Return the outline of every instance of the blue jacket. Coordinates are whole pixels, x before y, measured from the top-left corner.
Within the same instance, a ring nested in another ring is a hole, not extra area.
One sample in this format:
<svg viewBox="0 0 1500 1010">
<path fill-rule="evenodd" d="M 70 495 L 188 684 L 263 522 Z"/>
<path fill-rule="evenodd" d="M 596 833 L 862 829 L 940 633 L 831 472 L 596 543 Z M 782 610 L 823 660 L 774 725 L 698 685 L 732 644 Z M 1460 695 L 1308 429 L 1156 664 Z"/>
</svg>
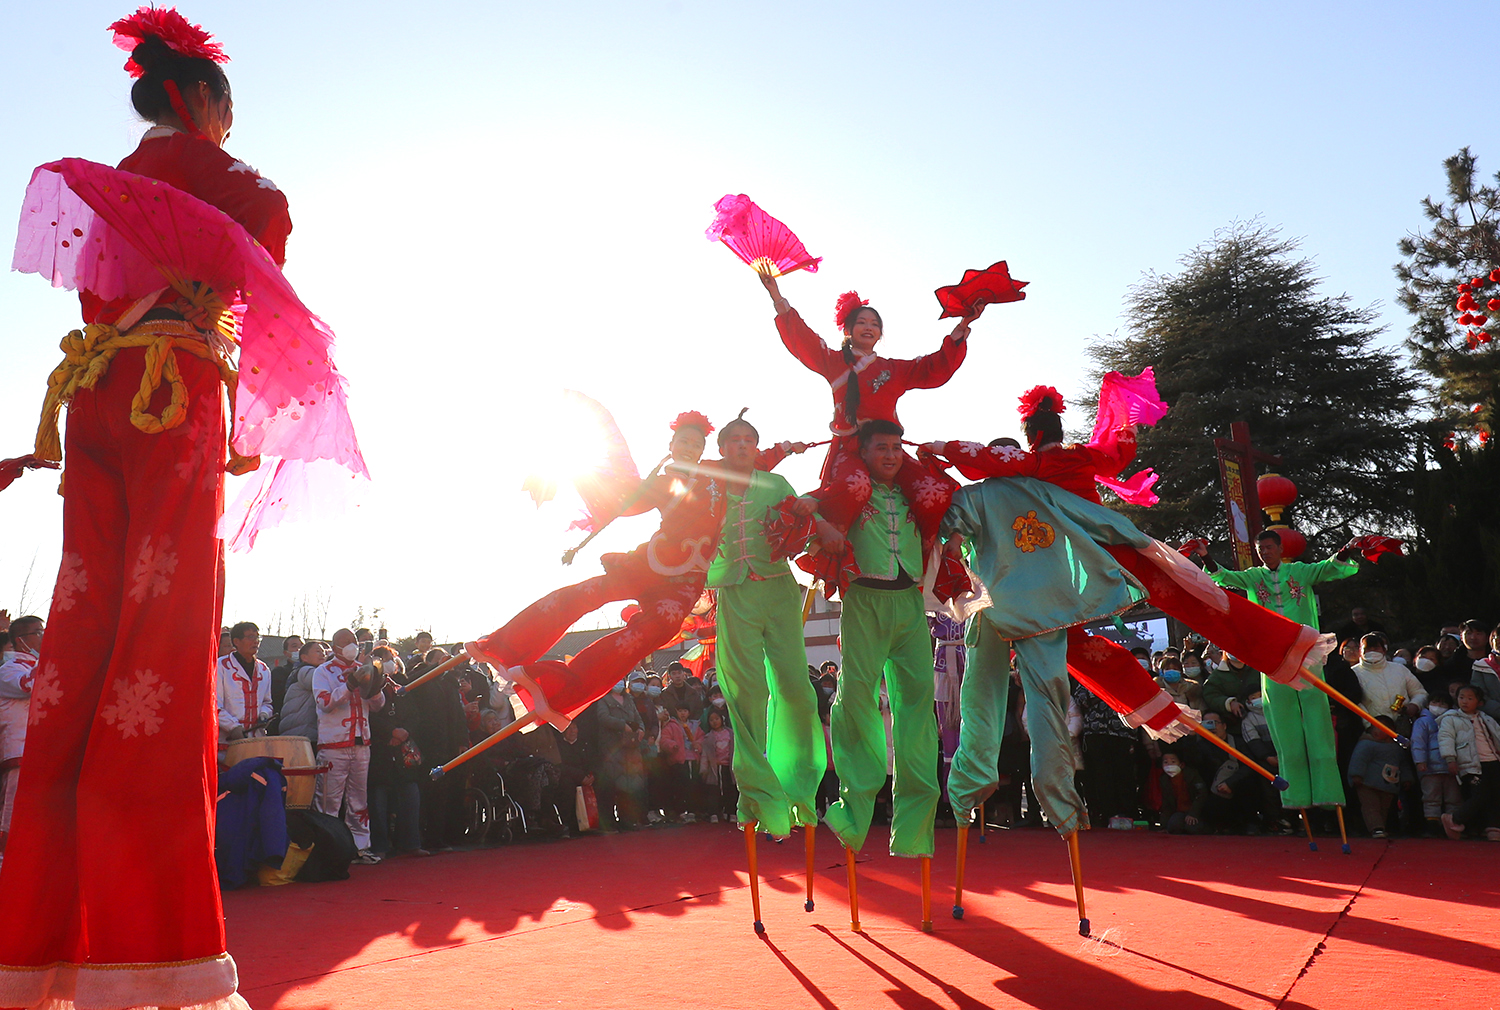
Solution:
<svg viewBox="0 0 1500 1010">
<path fill-rule="evenodd" d="M 215 856 L 221 888 L 226 890 L 239 887 L 255 879 L 260 865 L 279 865 L 288 848 L 285 806 L 285 780 L 277 758 L 261 757 L 248 759 L 220 772 L 218 783 L 219 794 L 216 819 Z"/>
<path fill-rule="evenodd" d="M 1411 734 L 1411 756 L 1414 764 L 1427 763 L 1427 774 L 1447 773 L 1446 762 L 1441 753 L 1437 720 L 1429 711 L 1424 709 L 1420 716 L 1415 720 Z"/>
</svg>

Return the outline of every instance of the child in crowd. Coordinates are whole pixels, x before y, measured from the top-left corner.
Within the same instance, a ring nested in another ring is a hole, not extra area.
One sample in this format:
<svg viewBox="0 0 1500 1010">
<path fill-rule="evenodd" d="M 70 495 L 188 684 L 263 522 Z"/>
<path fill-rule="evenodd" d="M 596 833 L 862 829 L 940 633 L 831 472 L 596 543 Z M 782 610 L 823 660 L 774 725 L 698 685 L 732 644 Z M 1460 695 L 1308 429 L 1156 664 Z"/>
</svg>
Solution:
<svg viewBox="0 0 1500 1010">
<path fill-rule="evenodd" d="M 720 711 L 714 710 L 708 714 L 708 730 L 703 737 L 699 769 L 701 778 L 708 793 L 708 805 L 711 823 L 716 823 L 721 819 L 732 821 L 736 817 L 738 792 L 732 769 L 733 751 L 733 734 Z"/>
<path fill-rule="evenodd" d="M 1457 776 L 1449 770 L 1441 749 L 1441 727 L 1447 719 L 1463 717 L 1453 707 L 1451 698 L 1444 694 L 1438 693 L 1430 696 L 1425 710 L 1414 722 L 1412 733 L 1412 755 L 1421 785 L 1423 812 L 1426 823 L 1426 834 L 1430 837 L 1441 837 L 1440 816 L 1455 810 L 1461 801 L 1461 793 Z"/>
<path fill-rule="evenodd" d="M 1481 709 L 1485 697 L 1480 688 L 1466 684 L 1459 688 L 1456 697 L 1461 717 L 1445 719 L 1440 728 L 1440 750 L 1449 770 L 1457 775 L 1464 792 L 1464 800 L 1454 812 L 1443 814 L 1440 819 L 1448 838 L 1458 840 L 1471 824 L 1484 827 L 1485 838 L 1500 842 L 1500 723 Z"/>
<path fill-rule="evenodd" d="M 1364 733 L 1354 748 L 1348 773 L 1349 781 L 1355 788 L 1365 826 L 1372 838 L 1386 838 L 1385 828 L 1393 801 L 1401 789 L 1403 778 L 1408 778 L 1402 748 L 1389 740 L 1378 736 L 1372 728 Z M 1382 715 L 1377 718 L 1380 723 L 1394 730 L 1395 722 L 1390 716 Z"/>
<path fill-rule="evenodd" d="M 666 782 L 665 805 L 669 815 L 679 815 L 685 824 L 695 821 L 695 809 L 698 805 L 698 774 L 703 748 L 703 736 L 698 721 L 691 718 L 687 704 L 683 703 L 662 723 L 659 750 Z"/>
</svg>

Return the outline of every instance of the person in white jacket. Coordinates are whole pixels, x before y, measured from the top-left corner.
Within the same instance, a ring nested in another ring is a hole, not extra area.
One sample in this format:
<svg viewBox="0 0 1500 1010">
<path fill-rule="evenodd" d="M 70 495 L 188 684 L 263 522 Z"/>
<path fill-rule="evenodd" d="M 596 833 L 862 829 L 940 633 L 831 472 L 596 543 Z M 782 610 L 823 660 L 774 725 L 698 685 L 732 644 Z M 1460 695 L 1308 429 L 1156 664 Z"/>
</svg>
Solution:
<svg viewBox="0 0 1500 1010">
<path fill-rule="evenodd" d="M 376 673 L 367 655 L 363 655 L 352 631 L 346 628 L 336 632 L 332 640 L 334 656 L 313 673 L 313 695 L 318 715 L 318 761 L 331 767 L 319 779 L 315 803 L 320 812 L 336 817 L 344 805 L 346 820 L 364 863 L 379 863 L 380 857 L 372 852 L 367 795 L 371 737 L 369 713 L 384 706 L 385 698 L 381 690 L 383 678 Z"/>
<path fill-rule="evenodd" d="M 218 659 L 216 666 L 217 717 L 221 750 L 229 741 L 251 736 L 262 736 L 273 714 L 270 672 L 267 664 L 257 658 L 260 637 L 258 628 L 253 622 L 241 622 L 233 626 L 230 635 L 232 651 Z"/>
<path fill-rule="evenodd" d="M 1472 685 L 1465 685 L 1456 692 L 1460 716 L 1443 719 L 1439 725 L 1440 749 L 1450 771 L 1457 774 L 1468 793 L 1457 809 L 1440 817 L 1442 825 L 1449 839 L 1458 840 L 1471 824 L 1485 826 L 1484 836 L 1491 841 L 1500 841 L 1500 723 L 1481 709 L 1484 699 L 1482 690 Z"/>
<path fill-rule="evenodd" d="M 19 774 L 19 766 L 24 747 L 38 654 L 44 633 L 44 622 L 40 617 L 28 616 L 10 622 L 10 641 L 0 663 L 0 774 L 3 778 L 3 808 L 0 812 L 0 855 L 8 837 Z"/>
<path fill-rule="evenodd" d="M 1364 694 L 1363 707 L 1373 715 L 1399 715 L 1404 709 L 1410 718 L 1418 717 L 1427 699 L 1427 690 L 1405 665 L 1387 660 L 1389 648 L 1386 636 L 1379 632 L 1372 632 L 1361 639 L 1361 659 L 1353 668 Z"/>
</svg>

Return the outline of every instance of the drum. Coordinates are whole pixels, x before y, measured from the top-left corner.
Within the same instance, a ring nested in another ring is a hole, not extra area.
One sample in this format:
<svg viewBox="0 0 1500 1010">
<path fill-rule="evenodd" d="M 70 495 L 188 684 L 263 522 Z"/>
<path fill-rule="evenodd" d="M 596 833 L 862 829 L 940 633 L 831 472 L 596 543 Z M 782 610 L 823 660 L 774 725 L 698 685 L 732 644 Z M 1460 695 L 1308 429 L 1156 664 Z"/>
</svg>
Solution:
<svg viewBox="0 0 1500 1010">
<path fill-rule="evenodd" d="M 226 766 L 231 766 L 249 758 L 260 757 L 280 758 L 287 782 L 286 805 L 287 809 L 305 809 L 311 807 L 315 793 L 316 775 L 327 768 L 317 764 L 311 742 L 306 737 L 292 735 L 247 738 L 229 742 L 224 750 L 223 761 Z"/>
</svg>

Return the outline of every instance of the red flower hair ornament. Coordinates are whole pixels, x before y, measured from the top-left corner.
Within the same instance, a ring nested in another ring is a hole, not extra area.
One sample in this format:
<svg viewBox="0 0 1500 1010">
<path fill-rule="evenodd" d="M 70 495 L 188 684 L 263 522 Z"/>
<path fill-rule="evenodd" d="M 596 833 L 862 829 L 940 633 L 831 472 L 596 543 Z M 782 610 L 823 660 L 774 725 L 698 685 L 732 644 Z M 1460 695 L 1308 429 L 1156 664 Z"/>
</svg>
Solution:
<svg viewBox="0 0 1500 1010">
<path fill-rule="evenodd" d="M 861 299 L 856 291 L 849 291 L 840 295 L 836 303 L 835 316 L 835 321 L 840 330 L 844 329 L 849 321 L 854 318 L 862 307 L 868 306 L 868 299 Z"/>
<path fill-rule="evenodd" d="M 669 426 L 674 433 L 684 426 L 698 428 L 703 431 L 705 438 L 715 430 L 707 417 L 698 411 L 687 411 L 678 415 Z"/>
<path fill-rule="evenodd" d="M 221 64 L 230 61 L 220 43 L 211 41 L 212 36 L 199 25 L 191 24 L 173 8 L 158 8 L 147 5 L 139 8 L 135 14 L 112 23 L 107 29 L 114 33 L 112 41 L 117 48 L 130 53 L 147 37 L 156 36 L 173 51 L 184 57 L 206 59 Z M 132 78 L 142 77 L 146 71 L 131 58 L 123 67 Z"/>
<path fill-rule="evenodd" d="M 1020 397 L 1019 413 L 1024 420 L 1041 411 L 1061 414 L 1065 409 L 1065 404 L 1062 396 L 1054 387 L 1039 385 L 1029 390 Z"/>
</svg>

